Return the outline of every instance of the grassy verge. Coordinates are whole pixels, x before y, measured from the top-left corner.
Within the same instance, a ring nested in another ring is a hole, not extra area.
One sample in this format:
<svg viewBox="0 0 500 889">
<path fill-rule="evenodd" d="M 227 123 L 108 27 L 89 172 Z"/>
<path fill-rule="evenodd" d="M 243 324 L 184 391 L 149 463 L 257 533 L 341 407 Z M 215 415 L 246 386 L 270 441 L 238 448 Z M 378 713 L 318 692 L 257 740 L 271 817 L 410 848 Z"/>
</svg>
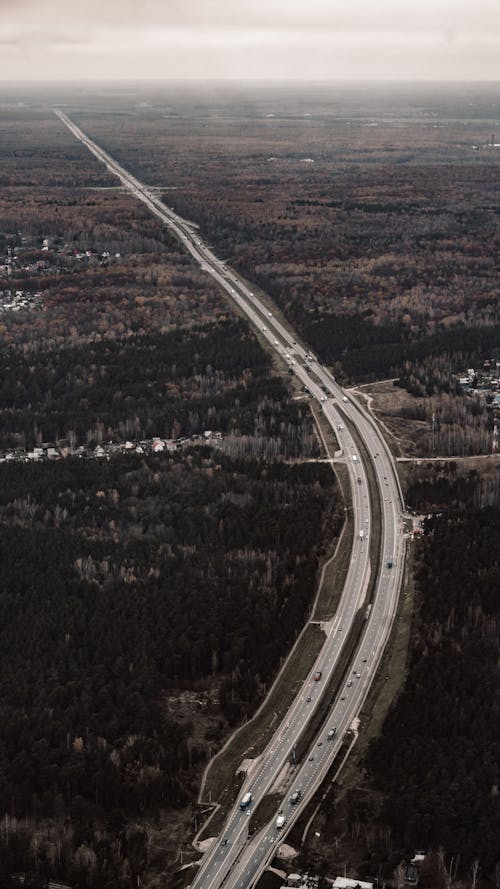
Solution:
<svg viewBox="0 0 500 889">
<path fill-rule="evenodd" d="M 284 670 L 279 676 L 263 704 L 252 719 L 242 726 L 213 760 L 211 766 L 207 772 L 203 796 L 205 800 L 218 801 L 225 806 L 228 790 L 234 783 L 234 778 L 240 765 L 244 759 L 254 759 L 264 750 L 279 723 L 290 706 L 302 684 L 306 679 L 325 640 L 325 635 L 321 628 L 314 624 L 307 624 L 297 640 Z"/>
<path fill-rule="evenodd" d="M 279 808 L 282 798 L 281 794 L 267 794 L 261 801 L 253 813 L 250 822 L 250 827 L 249 831 L 251 836 L 256 833 L 269 822 Z"/>
<path fill-rule="evenodd" d="M 354 525 L 351 506 L 352 502 L 348 471 L 346 465 L 337 462 L 333 467 L 337 479 L 345 509 L 345 520 L 341 535 L 336 543 L 333 553 L 324 564 L 322 582 L 313 615 L 313 620 L 324 621 L 330 620 L 335 613 L 341 596 L 350 563 L 353 541 L 353 531 Z M 320 432 L 320 436 L 327 450 L 327 455 L 331 457 L 339 446 L 331 427 L 325 420 L 322 412 L 311 403 L 311 410 Z"/>
<path fill-rule="evenodd" d="M 370 741 L 379 735 L 388 712 L 404 685 L 411 634 L 412 617 L 414 609 L 414 579 L 413 574 L 415 553 L 412 546 L 407 555 L 404 580 L 396 618 L 390 639 L 373 683 L 360 715 L 360 732 L 358 740 L 339 778 L 333 783 L 336 767 L 341 760 L 338 756 L 325 781 L 295 826 L 288 840 L 294 845 L 299 846 L 304 828 L 317 808 L 317 812 L 302 852 L 304 866 L 313 866 L 316 861 L 336 862 L 338 851 L 335 843 L 330 845 L 325 839 L 324 826 L 335 811 L 335 819 L 342 819 L 343 801 L 348 793 L 363 785 L 364 773 L 364 759 Z M 354 845 L 350 865 L 355 866 Z M 321 834 L 321 842 L 315 835 L 316 831 Z"/>
<path fill-rule="evenodd" d="M 308 675 L 325 640 L 324 633 L 318 625 L 308 623 L 300 634 L 281 674 L 264 702 L 253 718 L 239 729 L 212 761 L 207 770 L 202 795 L 203 801 L 218 802 L 221 808 L 207 825 L 208 835 L 213 835 L 213 829 L 223 818 L 236 798 L 240 784 L 234 780 L 243 759 L 255 759 L 265 748 L 276 728 L 293 701 L 301 685 Z M 332 541 L 332 551 L 337 544 L 335 555 L 325 563 L 322 582 L 313 616 L 314 621 L 328 620 L 334 613 L 341 594 L 349 563 L 352 544 L 352 517 L 347 511 L 345 524 L 340 541 Z M 344 500 L 350 503 L 349 479 L 346 467 L 339 465 L 335 470 Z M 336 441 L 330 429 L 330 440 L 325 443 L 336 447 Z M 317 423 L 324 419 L 313 410 Z M 324 424 L 326 434 L 330 428 Z"/>
</svg>

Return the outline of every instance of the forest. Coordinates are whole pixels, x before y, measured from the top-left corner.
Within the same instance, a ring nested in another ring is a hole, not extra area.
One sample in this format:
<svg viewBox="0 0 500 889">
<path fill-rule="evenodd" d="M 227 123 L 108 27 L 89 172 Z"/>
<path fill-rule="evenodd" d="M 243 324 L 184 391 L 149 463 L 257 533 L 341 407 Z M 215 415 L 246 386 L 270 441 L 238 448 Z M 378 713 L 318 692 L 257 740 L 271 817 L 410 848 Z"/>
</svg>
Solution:
<svg viewBox="0 0 500 889">
<path fill-rule="evenodd" d="M 14 457 L 0 463 L 0 635 L 3 667 L 0 682 L 0 882 L 4 887 L 14 873 L 26 874 L 25 885 L 40 888 L 50 878 L 78 887 L 125 889 L 174 868 L 176 830 L 189 821 L 202 767 L 221 745 L 230 728 L 252 713 L 303 623 L 315 592 L 319 562 L 344 520 L 332 468 L 316 460 L 321 449 L 306 399 L 293 400 L 287 374 L 277 373 L 252 332 L 170 236 L 106 174 L 50 114 L 29 109 L 2 116 L 0 150 L 2 164 L 0 288 L 42 293 L 40 309 L 3 312 L 0 319 L 0 449 Z M 186 438 L 182 450 L 157 454 L 116 453 L 109 461 L 71 456 L 77 446 L 154 438 Z M 57 461 L 21 462 L 19 453 L 42 442 L 63 443 L 69 456 Z M 189 436 L 209 430 L 220 432 L 217 446 L 188 445 Z"/>
<path fill-rule="evenodd" d="M 2 115 L 0 126 L 0 287 L 41 292 L 41 310 L 3 313 L 0 319 L 0 448 L 27 448 L 48 440 L 84 444 L 186 435 L 213 429 L 224 433 L 223 447 L 188 447 L 176 454 L 118 455 L 112 459 L 0 464 L 0 636 L 4 666 L 0 680 L 0 879 L 6 887 L 19 884 L 12 874 L 25 873 L 25 886 L 42 889 L 50 878 L 96 889 L 129 889 L 140 881 L 166 886 L 156 875 L 176 858 L 175 829 L 185 818 L 187 836 L 201 769 L 232 727 L 253 712 L 309 610 L 321 557 L 341 526 L 343 512 L 331 468 L 313 459 L 320 453 L 307 403 L 296 399 L 246 326 L 165 230 L 110 177 L 49 111 L 23 108 Z M 432 100 L 408 114 L 392 107 L 384 123 L 380 110 L 313 103 L 313 113 L 287 107 L 277 118 L 270 103 L 227 107 L 185 106 L 158 96 L 155 113 L 100 99 L 98 108 L 74 115 L 78 124 L 189 219 L 230 264 L 268 292 L 343 382 L 396 375 L 405 389 L 426 399 L 440 398 L 442 430 L 455 410 L 443 366 L 494 355 L 498 344 L 496 156 L 469 150 L 485 121 L 459 103 L 446 110 Z M 330 830 L 356 837 L 364 857 L 360 875 L 392 874 L 395 864 L 419 846 L 461 856 L 461 874 L 476 860 L 488 878 L 500 859 L 498 807 L 498 511 L 485 508 L 498 490 L 497 476 L 423 469 L 411 481 L 407 497 L 414 508 L 445 511 L 429 522 L 417 558 L 418 605 L 407 684 L 368 755 L 366 782 L 332 818 Z M 479 445 L 491 432 L 490 417 L 473 406 L 465 417 Z"/>
<path fill-rule="evenodd" d="M 168 333 L 130 336 L 122 340 L 106 339 L 99 343 L 37 351 L 33 356 L 14 349 L 4 350 L 0 357 L 0 416 L 2 420 L 0 448 L 29 447 L 44 442 L 65 439 L 74 446 L 111 440 L 144 439 L 156 436 L 171 438 L 203 432 L 207 429 L 236 432 L 240 435 L 277 435 L 283 432 L 293 414 L 292 435 L 284 445 L 283 457 L 296 456 L 302 452 L 301 442 L 293 437 L 301 424 L 306 438 L 305 422 L 306 412 L 294 403 L 286 402 L 286 390 L 280 377 L 269 373 L 270 361 L 244 323 L 237 320 L 223 320 L 218 323 L 172 331 Z"/>
<path fill-rule="evenodd" d="M 498 344 L 498 286 L 495 269 L 499 244 L 495 189 L 499 161 L 494 152 L 474 153 L 471 148 L 478 125 L 471 106 L 451 107 L 438 95 L 415 105 L 411 98 L 391 97 L 390 110 L 375 97 L 363 107 L 321 96 L 310 103 L 314 110 L 304 118 L 295 97 L 280 97 L 280 114 L 269 114 L 269 97 L 256 95 L 251 111 L 229 100 L 212 115 L 202 103 L 187 114 L 182 107 L 162 119 L 158 96 L 156 113 L 121 110 L 120 115 L 77 111 L 77 122 L 140 178 L 166 188 L 165 199 L 181 214 L 199 223 L 202 232 L 235 267 L 270 294 L 326 362 L 336 362 L 349 380 L 397 376 L 405 359 L 420 361 L 429 355 L 462 351 L 485 355 Z"/>
<path fill-rule="evenodd" d="M 200 768 L 228 728 L 254 709 L 266 684 L 302 623 L 315 587 L 317 561 L 327 541 L 340 530 L 341 512 L 330 468 L 322 464 L 266 463 L 232 459 L 209 448 L 193 448 L 180 454 L 145 457 L 126 455 L 107 461 L 66 460 L 61 463 L 26 466 L 7 464 L 1 468 L 0 556 L 3 566 L 0 630 L 4 666 L 0 688 L 0 806 L 9 821 L 9 841 L 0 859 L 15 871 L 32 870 L 86 886 L 91 872 L 94 886 L 118 886 L 117 877 L 127 857 L 118 840 L 132 819 L 191 802 Z M 192 723 L 173 718 L 166 703 L 170 690 L 182 688 L 203 696 L 203 688 L 216 690 L 206 714 Z M 39 833 L 35 821 L 51 824 L 46 836 Z M 87 864 L 76 853 L 81 847 L 88 853 Z M 22 818 L 36 819 L 27 831 Z M 121 812 L 116 831 L 113 812 Z"/>
<path fill-rule="evenodd" d="M 327 829 L 348 842 L 349 851 L 339 849 L 339 863 L 345 853 L 362 860 L 360 876 L 380 874 L 391 880 L 401 860 L 409 860 L 418 848 L 430 853 L 421 881 L 423 886 L 444 887 L 457 880 L 468 881 L 473 863 L 478 861 L 480 879 L 494 880 L 500 857 L 500 813 L 498 792 L 500 755 L 500 699 L 499 668 L 500 510 L 486 508 L 428 518 L 424 537 L 418 544 L 416 571 L 417 612 L 414 620 L 410 658 L 404 687 L 385 720 L 381 736 L 373 741 L 364 765 L 364 779 L 330 815 Z"/>
</svg>

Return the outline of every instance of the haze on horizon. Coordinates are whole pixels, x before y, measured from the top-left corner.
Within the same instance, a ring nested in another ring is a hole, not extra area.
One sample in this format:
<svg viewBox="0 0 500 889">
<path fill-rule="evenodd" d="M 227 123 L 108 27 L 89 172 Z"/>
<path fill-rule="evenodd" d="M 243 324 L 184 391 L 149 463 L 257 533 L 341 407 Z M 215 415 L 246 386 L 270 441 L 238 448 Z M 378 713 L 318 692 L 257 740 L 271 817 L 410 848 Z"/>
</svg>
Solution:
<svg viewBox="0 0 500 889">
<path fill-rule="evenodd" d="M 31 0 L 0 0 L 0 80 L 5 81 L 41 81 L 173 79 L 342 80 L 500 81 L 500 3 L 496 0 L 349 0 L 161 0 L 84 0 L 46 0 L 45 4 Z"/>
</svg>

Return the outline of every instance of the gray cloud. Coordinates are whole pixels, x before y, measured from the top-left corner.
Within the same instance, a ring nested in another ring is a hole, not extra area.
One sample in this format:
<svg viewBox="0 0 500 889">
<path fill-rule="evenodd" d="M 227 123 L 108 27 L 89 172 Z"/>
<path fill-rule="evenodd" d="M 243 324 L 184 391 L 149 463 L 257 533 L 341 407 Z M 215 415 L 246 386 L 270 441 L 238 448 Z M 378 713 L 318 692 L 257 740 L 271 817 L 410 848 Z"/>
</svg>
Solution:
<svg viewBox="0 0 500 889">
<path fill-rule="evenodd" d="M 500 41 L 500 3 L 495 0 L 359 0 L 223 0 L 101 0 L 44 0 L 0 0 L 2 11 L 0 22 L 0 44 L 8 49 L 9 60 L 0 58 L 0 78 L 116 77 L 182 77 L 389 78 L 500 79 L 500 66 L 495 59 Z M 17 66 L 11 58 L 16 51 L 23 54 Z"/>
</svg>

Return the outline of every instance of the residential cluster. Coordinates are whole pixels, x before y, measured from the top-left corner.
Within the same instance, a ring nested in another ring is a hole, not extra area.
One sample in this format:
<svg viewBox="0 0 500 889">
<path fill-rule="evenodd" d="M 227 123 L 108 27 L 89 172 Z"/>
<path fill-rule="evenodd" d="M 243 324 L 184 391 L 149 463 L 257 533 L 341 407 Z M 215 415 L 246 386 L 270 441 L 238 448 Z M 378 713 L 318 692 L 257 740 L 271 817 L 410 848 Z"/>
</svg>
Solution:
<svg viewBox="0 0 500 889">
<path fill-rule="evenodd" d="M 373 889 L 374 883 L 351 878 L 338 876 L 334 878 L 322 878 L 317 875 L 307 873 L 301 874 L 293 873 L 288 875 L 286 881 L 279 889 L 317 889 L 325 883 L 332 889 Z M 409 887 L 417 887 L 420 876 L 420 868 L 426 858 L 426 852 L 418 849 L 411 860 L 402 862 L 398 869 L 398 886 L 403 884 Z M 377 886 L 381 885 L 380 881 L 376 878 Z"/>
<path fill-rule="evenodd" d="M 319 889 L 320 885 L 325 883 L 333 889 L 373 889 L 373 883 L 343 877 L 331 878 L 325 878 L 324 880 L 319 876 L 306 873 L 302 874 L 293 873 L 289 875 L 286 882 L 282 885 L 281 889 L 312 889 Z"/>
<path fill-rule="evenodd" d="M 43 305 L 43 294 L 40 292 L 33 292 L 21 290 L 0 289 L 0 313 L 14 311 L 41 309 Z"/>
<path fill-rule="evenodd" d="M 56 444 L 50 443 L 44 443 L 34 448 L 30 451 L 20 448 L 0 452 L 0 463 L 15 461 L 20 462 L 27 462 L 45 460 L 59 460 L 68 457 L 108 459 L 117 454 L 127 453 L 144 454 L 152 454 L 164 452 L 174 452 L 193 445 L 208 444 L 215 447 L 222 442 L 223 433 L 206 430 L 201 434 L 183 436 L 176 439 L 164 439 L 156 437 L 138 442 L 129 441 L 118 443 L 109 442 L 90 446 L 84 446 L 72 447 L 68 439 L 61 439 Z"/>
<path fill-rule="evenodd" d="M 487 406 L 500 410 L 500 361 L 493 359 L 489 359 L 484 362 L 480 368 L 469 368 L 454 375 L 463 392 L 468 395 L 478 396 L 484 399 Z"/>
<path fill-rule="evenodd" d="M 6 233 L 4 236 L 7 242 L 7 246 L 0 258 L 0 276 L 13 277 L 23 277 L 33 275 L 39 276 L 59 274 L 75 270 L 75 267 L 93 265 L 107 266 L 112 260 L 121 258 L 121 253 L 112 253 L 108 250 L 98 251 L 64 243 L 59 238 L 32 238 L 22 235 Z M 47 254 L 45 257 L 36 256 L 37 252 Z"/>
</svg>

